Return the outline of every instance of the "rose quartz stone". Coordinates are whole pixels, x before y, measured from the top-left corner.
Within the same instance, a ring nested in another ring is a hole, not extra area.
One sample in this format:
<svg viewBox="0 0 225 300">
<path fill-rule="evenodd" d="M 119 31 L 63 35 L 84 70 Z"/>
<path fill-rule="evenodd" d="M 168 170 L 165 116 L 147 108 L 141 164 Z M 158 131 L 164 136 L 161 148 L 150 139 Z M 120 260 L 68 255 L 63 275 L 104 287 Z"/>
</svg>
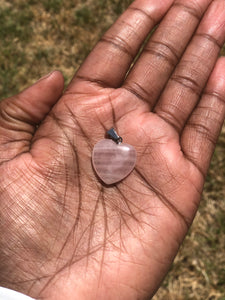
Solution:
<svg viewBox="0 0 225 300">
<path fill-rule="evenodd" d="M 101 180 L 105 183 L 109 185 L 120 181 L 126 177 L 134 168 L 136 161 L 136 152 L 133 146 L 123 143 L 118 144 L 110 139 L 105 139 L 98 142 L 94 147 L 92 155 L 92 160 L 93 166 L 97 174 Z"/>
</svg>

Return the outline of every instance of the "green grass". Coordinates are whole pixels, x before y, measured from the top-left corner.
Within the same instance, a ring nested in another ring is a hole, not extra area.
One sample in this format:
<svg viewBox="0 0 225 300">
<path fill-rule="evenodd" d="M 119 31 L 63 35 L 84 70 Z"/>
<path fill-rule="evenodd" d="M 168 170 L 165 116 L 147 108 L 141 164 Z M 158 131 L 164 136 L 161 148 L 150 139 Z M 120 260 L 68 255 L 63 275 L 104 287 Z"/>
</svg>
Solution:
<svg viewBox="0 0 225 300">
<path fill-rule="evenodd" d="M 87 6 L 84 6 L 79 9 L 75 11 L 75 24 L 79 26 L 84 26 L 85 28 L 89 28 L 94 25 L 96 25 L 97 20 L 93 18 L 91 9 Z"/>
<path fill-rule="evenodd" d="M 16 0 L 12 1 L 0 0 L 0 98 L 4 98 L 15 94 L 35 81 L 43 75 L 55 69 L 60 69 L 63 73 L 67 84 L 83 60 L 102 34 L 128 5 L 132 0 L 84 0 Z M 176 259 L 171 271 L 153 300 L 186 300 L 195 299 L 225 300 L 225 254 L 225 188 L 224 184 L 225 172 L 225 127 L 219 140 L 206 181 L 202 202 L 193 225 Z M 225 46 L 221 53 L 225 56 Z"/>
<path fill-rule="evenodd" d="M 43 0 L 42 3 L 45 10 L 53 13 L 59 13 L 60 11 L 63 6 L 63 1 L 61 0 Z"/>
<path fill-rule="evenodd" d="M 4 39 L 4 44 L 9 45 L 9 43 L 11 43 L 13 39 L 17 39 L 22 40 L 25 42 L 31 37 L 32 33 L 32 28 L 30 27 L 30 23 L 33 17 L 33 14 L 29 7 L 25 7 L 25 9 L 19 9 L 19 6 L 18 9 L 6 8 L 0 9 L 0 37 L 2 42 Z"/>
</svg>

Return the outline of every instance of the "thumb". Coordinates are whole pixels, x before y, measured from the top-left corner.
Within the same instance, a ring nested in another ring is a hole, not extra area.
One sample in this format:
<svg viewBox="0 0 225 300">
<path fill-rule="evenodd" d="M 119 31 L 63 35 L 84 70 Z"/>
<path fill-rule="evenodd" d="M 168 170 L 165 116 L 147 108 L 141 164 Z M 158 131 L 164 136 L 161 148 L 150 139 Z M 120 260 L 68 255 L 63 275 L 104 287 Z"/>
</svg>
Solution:
<svg viewBox="0 0 225 300">
<path fill-rule="evenodd" d="M 61 95 L 63 90 L 64 84 L 63 78 L 62 74 L 58 71 L 54 71 L 49 74 L 45 76 L 40 79 L 34 84 L 23 91 L 17 95 L 10 98 L 4 100 L 1 104 L 0 108 L 3 113 L 3 116 L 1 112 L 0 120 L 8 115 L 8 117 L 12 118 L 11 122 L 18 121 L 25 122 L 31 124 L 39 124 L 57 101 Z"/>
<path fill-rule="evenodd" d="M 39 80 L 34 84 L 15 96 L 3 100 L 0 104 L 0 163 L 13 158 L 17 155 L 24 152 L 29 151 L 30 143 L 37 126 L 45 117 L 52 107 L 59 99 L 63 91 L 64 85 L 63 75 L 58 71 L 54 71 Z"/>
</svg>

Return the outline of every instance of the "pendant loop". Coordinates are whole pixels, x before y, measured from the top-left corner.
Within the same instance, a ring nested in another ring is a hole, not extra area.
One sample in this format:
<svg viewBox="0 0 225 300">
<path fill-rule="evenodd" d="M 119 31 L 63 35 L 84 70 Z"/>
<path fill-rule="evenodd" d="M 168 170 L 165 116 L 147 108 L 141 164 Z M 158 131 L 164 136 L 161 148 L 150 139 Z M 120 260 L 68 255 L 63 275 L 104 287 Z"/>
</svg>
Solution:
<svg viewBox="0 0 225 300">
<path fill-rule="evenodd" d="M 123 141 L 122 137 L 120 137 L 117 133 L 114 128 L 111 128 L 111 129 L 107 131 L 108 136 L 118 144 L 122 143 Z"/>
</svg>

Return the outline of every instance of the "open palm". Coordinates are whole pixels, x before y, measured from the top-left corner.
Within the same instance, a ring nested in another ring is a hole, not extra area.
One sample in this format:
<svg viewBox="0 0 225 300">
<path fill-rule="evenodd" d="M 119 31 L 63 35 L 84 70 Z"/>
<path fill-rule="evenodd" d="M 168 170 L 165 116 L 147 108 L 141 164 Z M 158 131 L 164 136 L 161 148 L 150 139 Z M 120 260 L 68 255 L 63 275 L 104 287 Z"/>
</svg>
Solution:
<svg viewBox="0 0 225 300">
<path fill-rule="evenodd" d="M 81 67 L 64 93 L 62 75 L 56 71 L 16 96 L 1 102 L 0 131 L 0 211 L 1 215 L 0 268 L 0 284 L 23 292 L 37 298 L 52 299 L 143 299 L 153 295 L 167 272 L 192 221 L 198 207 L 206 173 L 225 114 L 225 58 L 216 59 L 225 39 L 225 1 L 200 0 L 196 1 L 179 0 L 169 9 L 173 1 L 138 0 L 125 12 L 99 42 Z M 91 161 L 92 149 L 111 127 L 115 127 L 126 143 L 133 145 L 137 152 L 137 163 L 132 173 L 122 181 L 111 186 L 104 185 L 95 174 Z M 149 33 L 165 14 L 165 16 L 136 61 L 132 63 Z"/>
</svg>

